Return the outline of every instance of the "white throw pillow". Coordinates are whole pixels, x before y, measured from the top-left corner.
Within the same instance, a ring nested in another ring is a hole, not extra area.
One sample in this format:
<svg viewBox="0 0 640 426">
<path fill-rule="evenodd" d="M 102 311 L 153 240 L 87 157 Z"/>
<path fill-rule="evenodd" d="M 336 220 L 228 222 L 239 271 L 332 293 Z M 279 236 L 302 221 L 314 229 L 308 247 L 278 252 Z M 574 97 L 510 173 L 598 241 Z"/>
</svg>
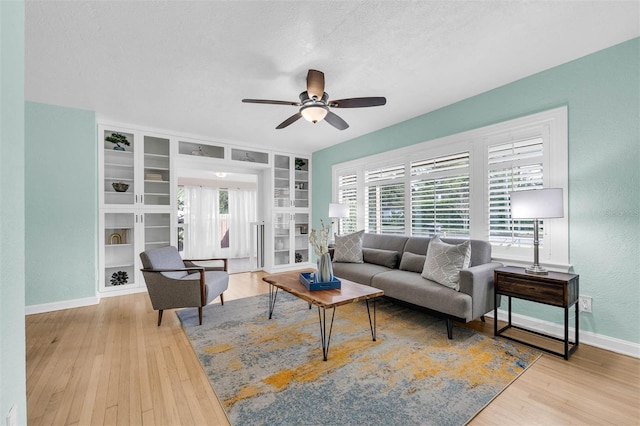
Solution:
<svg viewBox="0 0 640 426">
<path fill-rule="evenodd" d="M 335 241 L 335 249 L 333 259 L 334 262 L 354 263 L 363 263 L 362 242 L 364 230 L 362 230 L 351 234 L 340 236 L 334 233 Z"/>
<path fill-rule="evenodd" d="M 436 282 L 440 284 L 453 289 L 459 292 L 459 280 L 460 270 L 468 268 L 470 264 L 471 252 L 470 240 L 457 245 L 448 244 L 441 241 L 439 237 L 435 236 L 430 240 L 422 273 L 422 277 Z"/>
</svg>

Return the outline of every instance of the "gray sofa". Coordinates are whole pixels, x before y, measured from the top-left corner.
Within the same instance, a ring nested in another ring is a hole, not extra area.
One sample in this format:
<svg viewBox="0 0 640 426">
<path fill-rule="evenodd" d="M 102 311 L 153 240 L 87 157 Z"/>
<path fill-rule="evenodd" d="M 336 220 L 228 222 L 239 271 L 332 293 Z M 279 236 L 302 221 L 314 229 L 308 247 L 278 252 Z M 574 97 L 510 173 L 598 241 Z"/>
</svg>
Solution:
<svg viewBox="0 0 640 426">
<path fill-rule="evenodd" d="M 480 318 L 484 321 L 484 314 L 494 310 L 493 282 L 494 270 L 504 265 L 491 261 L 491 246 L 487 241 L 471 240 L 471 258 L 470 267 L 460 272 L 459 292 L 424 278 L 421 275 L 430 238 L 372 234 L 364 233 L 363 238 L 362 251 L 364 263 L 351 263 L 333 262 L 333 271 L 335 276 L 383 290 L 386 297 L 421 307 L 444 316 L 446 320 L 448 338 L 452 339 L 453 321 L 467 322 Z M 451 244 L 460 243 L 462 240 L 442 238 L 442 241 Z"/>
</svg>

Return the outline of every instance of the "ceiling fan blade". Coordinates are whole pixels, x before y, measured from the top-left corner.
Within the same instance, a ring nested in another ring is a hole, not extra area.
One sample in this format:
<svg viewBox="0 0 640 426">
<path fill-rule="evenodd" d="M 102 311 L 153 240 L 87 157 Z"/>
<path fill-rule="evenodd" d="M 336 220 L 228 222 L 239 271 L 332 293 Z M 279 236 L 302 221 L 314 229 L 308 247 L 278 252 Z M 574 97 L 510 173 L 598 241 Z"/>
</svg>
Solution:
<svg viewBox="0 0 640 426">
<path fill-rule="evenodd" d="M 357 108 L 366 107 L 381 106 L 386 104 L 386 97 L 362 97 L 360 98 L 352 98 L 337 100 L 332 100 L 328 102 L 328 106 L 336 108 Z"/>
<path fill-rule="evenodd" d="M 295 114 L 288 118 L 276 127 L 276 129 L 282 129 L 290 125 L 302 117 L 301 113 L 299 112 Z"/>
<path fill-rule="evenodd" d="M 325 83 L 324 78 L 324 74 L 320 71 L 309 69 L 307 76 L 307 92 L 310 98 L 316 97 L 317 99 L 321 99 L 323 96 Z"/>
<path fill-rule="evenodd" d="M 297 106 L 301 106 L 301 102 L 285 101 L 274 100 L 252 99 L 242 99 L 243 104 L 244 103 L 248 103 L 267 104 L 284 105 Z"/>
<path fill-rule="evenodd" d="M 344 130 L 348 128 L 350 126 L 343 119 L 334 113 L 330 111 L 328 111 L 324 121 L 326 121 L 330 124 L 336 128 L 340 130 Z"/>
</svg>

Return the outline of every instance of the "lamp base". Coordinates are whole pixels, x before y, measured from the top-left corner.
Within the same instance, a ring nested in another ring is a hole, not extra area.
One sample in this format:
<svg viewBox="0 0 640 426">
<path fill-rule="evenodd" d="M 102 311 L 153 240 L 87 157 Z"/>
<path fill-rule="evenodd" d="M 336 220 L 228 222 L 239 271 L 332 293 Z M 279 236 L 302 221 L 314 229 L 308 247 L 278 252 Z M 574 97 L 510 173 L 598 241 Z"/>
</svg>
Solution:
<svg viewBox="0 0 640 426">
<path fill-rule="evenodd" d="M 539 265 L 536 264 L 525 269 L 526 273 L 530 274 L 539 275 L 548 275 L 548 271 L 544 268 Z"/>
</svg>

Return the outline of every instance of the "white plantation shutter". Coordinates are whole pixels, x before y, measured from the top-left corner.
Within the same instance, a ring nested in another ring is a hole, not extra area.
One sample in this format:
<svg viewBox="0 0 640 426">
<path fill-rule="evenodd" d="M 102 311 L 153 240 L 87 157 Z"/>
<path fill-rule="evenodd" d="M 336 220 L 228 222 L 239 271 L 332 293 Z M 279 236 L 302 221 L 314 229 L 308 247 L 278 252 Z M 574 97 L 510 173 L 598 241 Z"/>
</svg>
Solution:
<svg viewBox="0 0 640 426">
<path fill-rule="evenodd" d="M 412 162 L 411 167 L 411 235 L 436 235 L 468 237 L 470 220 L 469 197 L 470 182 L 469 169 L 469 151 L 445 156 Z"/>
<path fill-rule="evenodd" d="M 349 234 L 357 231 L 357 177 L 356 173 L 351 173 L 338 176 L 338 202 L 340 203 L 349 205 L 349 217 L 347 218 L 340 219 L 339 228 L 339 234 Z"/>
<path fill-rule="evenodd" d="M 492 258 L 525 267 L 530 261 L 533 236 L 533 220 L 511 220 L 509 192 L 537 188 L 564 188 L 565 218 L 547 219 L 541 226 L 540 263 L 563 268 L 568 266 L 568 226 L 566 197 L 568 193 L 568 118 L 566 106 L 551 110 L 428 141 L 333 165 L 333 197 L 340 202 L 350 204 L 350 217 L 341 223 L 343 232 L 353 232 L 363 228 L 366 232 L 430 236 L 436 234 L 452 237 L 481 239 L 492 243 Z"/>
<path fill-rule="evenodd" d="M 510 214 L 509 193 L 513 191 L 539 188 L 543 188 L 543 138 L 530 139 L 492 145 L 488 147 L 488 185 L 489 217 L 489 241 L 495 244 L 513 246 L 531 246 L 533 239 L 533 220 L 512 220 Z M 540 221 L 540 235 L 543 235 L 543 222 Z M 540 241 L 542 246 L 542 237 Z"/>
<path fill-rule="evenodd" d="M 405 174 L 404 164 L 396 164 L 396 165 L 368 170 L 364 172 L 365 182 L 365 228 L 366 232 L 382 234 L 405 234 L 405 216 L 404 212 L 405 206 L 404 196 L 405 186 L 404 178 Z"/>
</svg>

